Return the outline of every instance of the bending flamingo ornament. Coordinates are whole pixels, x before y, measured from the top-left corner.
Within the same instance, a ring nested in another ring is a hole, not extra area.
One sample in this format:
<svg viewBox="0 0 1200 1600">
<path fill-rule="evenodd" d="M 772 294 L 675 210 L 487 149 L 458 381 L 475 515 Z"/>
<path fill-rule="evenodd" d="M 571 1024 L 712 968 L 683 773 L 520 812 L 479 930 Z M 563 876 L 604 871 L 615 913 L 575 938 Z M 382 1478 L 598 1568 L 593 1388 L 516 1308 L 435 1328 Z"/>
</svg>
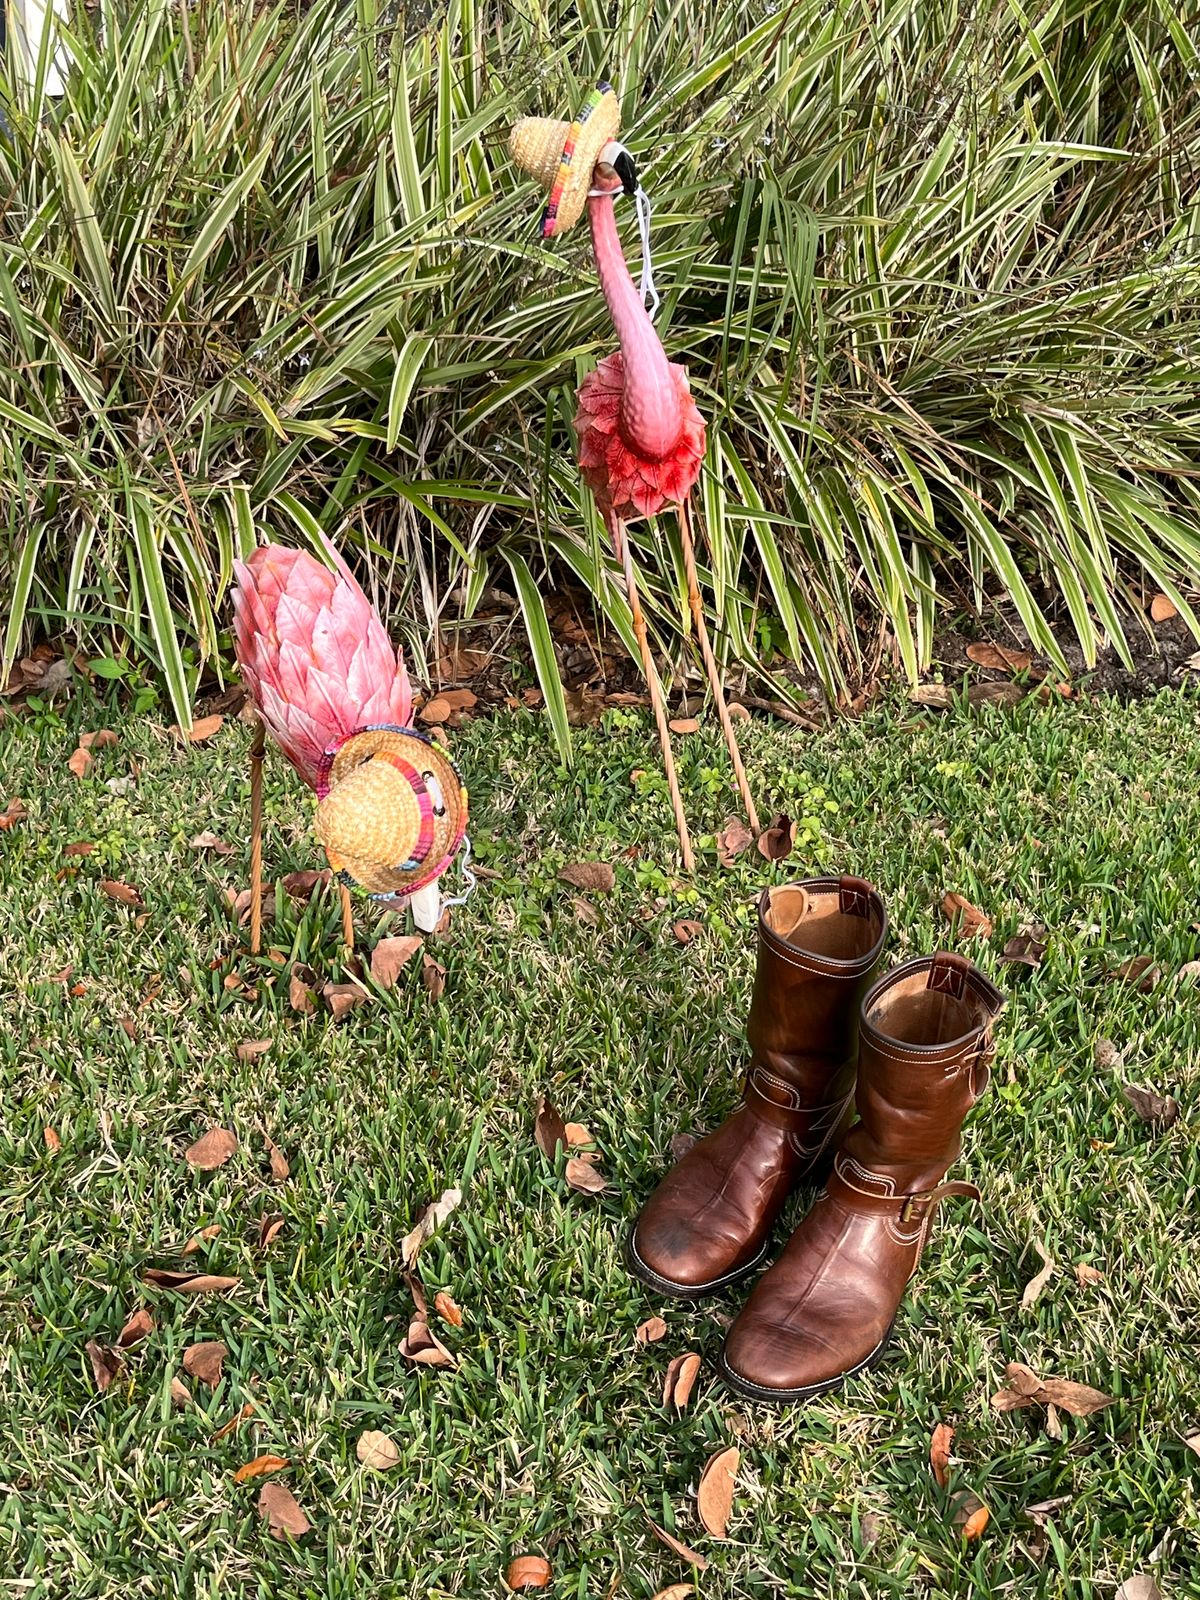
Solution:
<svg viewBox="0 0 1200 1600">
<path fill-rule="evenodd" d="M 261 947 L 262 836 L 262 764 L 268 731 L 299 775 L 319 796 L 315 827 L 340 884 L 344 938 L 353 947 L 352 887 L 360 887 L 378 899 L 407 895 L 418 926 L 427 931 L 437 925 L 443 904 L 437 881 L 465 839 L 468 795 L 446 754 L 411 726 L 412 696 L 406 668 L 343 557 L 327 542 L 333 570 L 305 552 L 270 544 L 255 550 L 248 561 L 235 563 L 234 630 L 237 659 L 259 721 L 251 756 L 251 946 L 255 954 Z"/>
<path fill-rule="evenodd" d="M 541 231 L 554 236 L 577 219 L 586 204 L 598 274 L 621 349 L 603 359 L 580 387 L 575 420 L 580 468 L 596 499 L 624 574 L 635 634 L 654 712 L 685 869 L 694 869 L 694 859 L 673 759 L 666 711 L 648 640 L 626 530 L 628 523 L 673 508 L 678 517 L 691 616 L 748 820 L 757 835 L 759 823 L 708 635 L 697 577 L 689 500 L 703 463 L 706 427 L 690 391 L 685 367 L 670 362 L 624 260 L 614 214 L 616 198 L 623 193 L 640 195 L 632 159 L 616 139 L 620 106 L 611 87 L 602 83 L 592 94 L 574 125 L 539 118 L 526 118 L 513 129 L 509 147 L 518 165 L 542 179 L 551 192 Z"/>
</svg>

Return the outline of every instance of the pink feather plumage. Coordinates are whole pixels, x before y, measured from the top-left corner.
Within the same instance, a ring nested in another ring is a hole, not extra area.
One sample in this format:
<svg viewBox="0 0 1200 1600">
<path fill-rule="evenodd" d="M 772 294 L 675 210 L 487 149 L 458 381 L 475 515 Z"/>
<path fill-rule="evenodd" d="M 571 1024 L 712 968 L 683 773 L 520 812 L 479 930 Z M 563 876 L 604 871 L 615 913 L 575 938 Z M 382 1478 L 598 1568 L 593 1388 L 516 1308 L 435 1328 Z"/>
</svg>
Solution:
<svg viewBox="0 0 1200 1600">
<path fill-rule="evenodd" d="M 256 550 L 247 563 L 235 562 L 234 629 L 237 656 L 244 680 L 265 726 L 304 781 L 315 788 L 320 758 L 330 745 L 361 728 L 378 724 L 409 725 L 413 702 L 407 672 L 369 601 L 340 556 L 330 548 L 338 569 L 334 573 L 306 552 L 269 544 Z"/>
</svg>

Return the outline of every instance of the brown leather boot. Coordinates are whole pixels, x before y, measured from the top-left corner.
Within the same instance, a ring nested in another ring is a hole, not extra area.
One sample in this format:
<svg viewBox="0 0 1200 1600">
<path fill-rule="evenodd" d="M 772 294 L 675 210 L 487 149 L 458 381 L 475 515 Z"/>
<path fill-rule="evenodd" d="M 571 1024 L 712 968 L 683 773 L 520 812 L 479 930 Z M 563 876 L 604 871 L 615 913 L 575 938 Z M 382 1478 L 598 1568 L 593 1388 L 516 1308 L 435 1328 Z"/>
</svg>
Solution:
<svg viewBox="0 0 1200 1600">
<path fill-rule="evenodd" d="M 717 1291 L 750 1273 L 767 1252 L 770 1230 L 790 1193 L 818 1170 L 852 1113 L 859 1004 L 883 947 L 888 917 L 874 887 L 857 877 L 812 879 L 768 890 L 760 897 L 758 966 L 747 1027 L 751 1058 L 742 1101 L 717 1131 L 697 1143 L 669 1173 L 647 1203 L 630 1235 L 627 1251 L 631 1272 L 658 1293 L 691 1299 Z"/>
<path fill-rule="evenodd" d="M 774 1265 L 760 1279 L 729 1332 L 718 1364 L 728 1383 L 751 1398 L 781 1401 L 810 1399 L 875 1363 L 883 1353 L 907 1282 L 915 1270 L 940 1200 L 950 1195 L 980 1196 L 971 1183 L 941 1181 L 960 1151 L 962 1118 L 988 1083 L 992 1025 L 1005 1000 L 989 980 L 961 955 L 941 953 L 904 963 L 877 981 L 863 1001 L 856 1098 L 859 1120 L 841 1142 L 828 1183 Z"/>
</svg>

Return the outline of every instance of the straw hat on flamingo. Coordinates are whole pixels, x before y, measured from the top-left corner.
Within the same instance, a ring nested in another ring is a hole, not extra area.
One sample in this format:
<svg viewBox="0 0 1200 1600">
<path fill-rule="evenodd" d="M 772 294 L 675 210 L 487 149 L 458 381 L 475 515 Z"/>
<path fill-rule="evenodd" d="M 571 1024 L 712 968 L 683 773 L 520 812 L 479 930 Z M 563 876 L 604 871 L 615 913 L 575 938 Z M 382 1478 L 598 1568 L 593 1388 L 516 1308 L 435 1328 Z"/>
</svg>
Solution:
<svg viewBox="0 0 1200 1600">
<path fill-rule="evenodd" d="M 548 191 L 549 198 L 542 220 L 542 237 L 558 236 L 572 227 L 582 215 L 592 183 L 593 170 L 605 146 L 616 139 L 620 124 L 620 103 L 612 86 L 602 82 L 589 94 L 573 123 L 544 117 L 527 117 L 518 121 L 510 132 L 509 151 L 514 162 Z"/>
</svg>

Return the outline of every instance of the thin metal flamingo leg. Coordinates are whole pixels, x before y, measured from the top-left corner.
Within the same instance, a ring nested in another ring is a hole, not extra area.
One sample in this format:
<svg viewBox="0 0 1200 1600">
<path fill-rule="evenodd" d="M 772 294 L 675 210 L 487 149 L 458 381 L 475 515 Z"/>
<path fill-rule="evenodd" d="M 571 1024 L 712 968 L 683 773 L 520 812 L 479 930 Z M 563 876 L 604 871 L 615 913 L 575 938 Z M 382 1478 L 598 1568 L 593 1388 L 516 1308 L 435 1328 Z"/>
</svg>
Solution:
<svg viewBox="0 0 1200 1600">
<path fill-rule="evenodd" d="M 250 870 L 251 882 L 250 927 L 251 953 L 256 956 L 261 952 L 262 932 L 262 834 L 263 812 L 263 763 L 265 755 L 265 729 L 261 720 L 257 722 L 249 756 L 251 785 L 251 849 Z"/>
<path fill-rule="evenodd" d="M 732 762 L 738 788 L 752 832 L 757 836 L 761 830 L 725 697 L 720 675 L 710 644 L 698 584 L 691 521 L 690 503 L 686 501 L 678 506 L 679 523 L 690 609 L 708 678 Z"/>
<path fill-rule="evenodd" d="M 631 556 L 623 522 L 610 514 L 606 519 L 615 553 L 623 568 L 627 593 L 644 673 L 652 702 L 680 845 L 684 870 L 691 874 L 695 869 L 695 861 L 675 768 L 665 707 L 649 644 L 645 621 L 641 608 Z"/>
</svg>

